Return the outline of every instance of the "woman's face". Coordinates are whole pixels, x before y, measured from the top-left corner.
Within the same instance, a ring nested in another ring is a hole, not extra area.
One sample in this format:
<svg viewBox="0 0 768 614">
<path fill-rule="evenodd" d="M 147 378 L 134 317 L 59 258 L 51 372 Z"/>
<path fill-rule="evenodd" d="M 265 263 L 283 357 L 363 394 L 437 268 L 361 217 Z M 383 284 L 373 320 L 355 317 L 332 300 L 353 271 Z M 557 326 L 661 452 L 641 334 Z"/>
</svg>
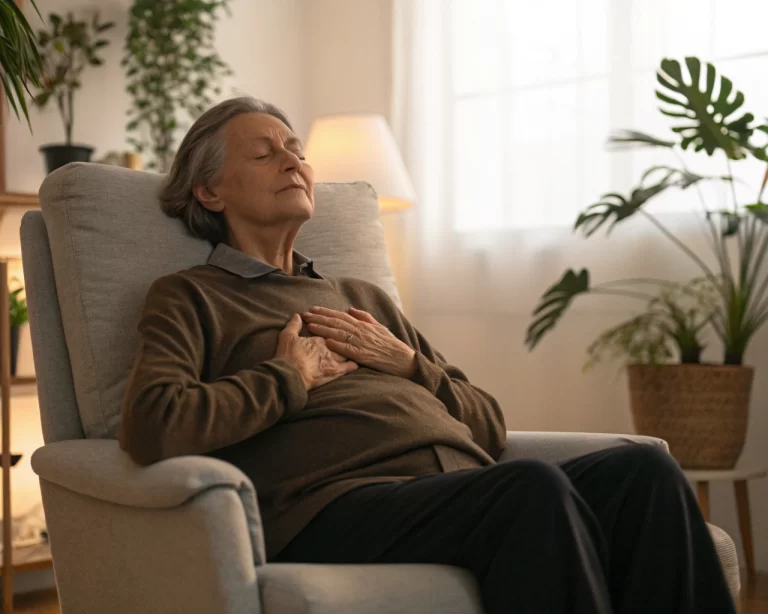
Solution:
<svg viewBox="0 0 768 614">
<path fill-rule="evenodd" d="M 225 161 L 218 183 L 207 190 L 201 187 L 196 189 L 196 195 L 206 208 L 223 213 L 230 228 L 245 225 L 269 226 L 302 223 L 311 217 L 314 207 L 314 172 L 304 160 L 303 145 L 293 132 L 276 117 L 261 113 L 249 113 L 237 116 L 224 126 L 225 150 Z"/>
</svg>

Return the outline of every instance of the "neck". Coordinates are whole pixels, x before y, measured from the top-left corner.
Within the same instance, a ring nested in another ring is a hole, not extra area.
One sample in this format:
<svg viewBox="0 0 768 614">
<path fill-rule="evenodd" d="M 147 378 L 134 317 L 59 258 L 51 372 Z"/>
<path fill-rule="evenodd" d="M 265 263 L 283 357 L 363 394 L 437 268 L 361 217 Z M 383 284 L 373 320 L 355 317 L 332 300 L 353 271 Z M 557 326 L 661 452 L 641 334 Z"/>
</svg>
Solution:
<svg viewBox="0 0 768 614">
<path fill-rule="evenodd" d="M 229 245 L 263 262 L 280 269 L 289 275 L 294 275 L 293 249 L 294 241 L 297 233 L 283 233 L 275 232 L 273 227 L 270 232 L 249 231 L 248 234 L 229 231 Z"/>
</svg>

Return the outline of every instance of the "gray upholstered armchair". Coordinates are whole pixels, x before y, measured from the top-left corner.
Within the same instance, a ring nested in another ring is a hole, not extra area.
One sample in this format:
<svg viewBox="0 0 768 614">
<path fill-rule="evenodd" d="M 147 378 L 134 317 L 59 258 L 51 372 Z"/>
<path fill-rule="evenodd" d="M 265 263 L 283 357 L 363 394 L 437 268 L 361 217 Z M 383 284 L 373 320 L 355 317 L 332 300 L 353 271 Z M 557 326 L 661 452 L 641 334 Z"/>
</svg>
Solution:
<svg viewBox="0 0 768 614">
<path fill-rule="evenodd" d="M 237 468 L 219 460 L 200 456 L 173 458 L 145 468 L 137 466 L 119 449 L 116 438 L 121 400 L 138 342 L 136 328 L 145 293 L 152 281 L 161 275 L 205 262 L 211 246 L 186 235 L 181 225 L 164 217 L 156 203 L 160 176 L 97 165 L 75 164 L 56 171 L 45 180 L 40 192 L 42 211 L 26 213 L 22 226 L 22 247 L 45 446 L 34 453 L 32 464 L 40 479 L 63 614 L 214 613 L 228 614 L 397 613 L 481 613 L 475 581 L 464 569 L 427 565 L 312 565 L 266 564 L 257 498 L 251 483 Z M 379 224 L 376 198 L 367 184 L 317 185 L 317 212 L 298 240 L 297 248 L 313 257 L 324 273 L 368 278 L 396 296 Z M 510 433 L 504 458 L 536 457 L 555 461 L 631 440 L 664 446 L 660 440 L 612 435 Z M 738 574 L 733 543 L 722 531 L 712 529 L 732 590 L 738 591 Z"/>
</svg>

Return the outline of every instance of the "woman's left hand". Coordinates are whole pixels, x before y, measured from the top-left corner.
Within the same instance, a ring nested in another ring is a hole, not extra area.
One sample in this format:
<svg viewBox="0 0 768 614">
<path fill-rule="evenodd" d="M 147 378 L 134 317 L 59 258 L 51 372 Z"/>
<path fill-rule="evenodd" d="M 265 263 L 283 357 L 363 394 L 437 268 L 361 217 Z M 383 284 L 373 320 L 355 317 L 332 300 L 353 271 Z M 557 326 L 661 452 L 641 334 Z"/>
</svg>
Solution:
<svg viewBox="0 0 768 614">
<path fill-rule="evenodd" d="M 327 347 L 331 350 L 361 365 L 393 375 L 410 378 L 414 375 L 416 367 L 414 350 L 396 337 L 370 314 L 351 307 L 348 313 L 321 307 L 313 307 L 309 313 L 302 314 L 302 319 L 307 322 L 309 331 L 315 335 L 325 338 Z"/>
</svg>

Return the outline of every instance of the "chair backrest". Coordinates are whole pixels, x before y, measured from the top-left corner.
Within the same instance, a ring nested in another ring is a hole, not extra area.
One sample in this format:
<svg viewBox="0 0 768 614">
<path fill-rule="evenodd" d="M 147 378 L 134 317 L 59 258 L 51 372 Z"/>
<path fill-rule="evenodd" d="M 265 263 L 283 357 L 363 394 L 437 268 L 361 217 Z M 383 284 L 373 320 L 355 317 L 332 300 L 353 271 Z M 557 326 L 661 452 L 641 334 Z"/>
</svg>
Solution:
<svg viewBox="0 0 768 614">
<path fill-rule="evenodd" d="M 206 262 L 213 246 L 189 235 L 181 222 L 167 218 L 160 209 L 157 196 L 163 177 L 156 174 L 94 164 L 75 163 L 49 174 L 40 189 L 41 212 L 27 212 L 22 223 L 21 237 L 35 363 L 46 442 L 78 437 L 115 438 L 119 429 L 120 406 L 138 342 L 137 325 L 148 287 L 160 276 Z M 368 184 L 318 184 L 315 189 L 316 213 L 302 230 L 295 247 L 315 261 L 318 270 L 325 275 L 359 277 L 377 284 L 399 301 L 387 254 L 374 191 Z"/>
</svg>

